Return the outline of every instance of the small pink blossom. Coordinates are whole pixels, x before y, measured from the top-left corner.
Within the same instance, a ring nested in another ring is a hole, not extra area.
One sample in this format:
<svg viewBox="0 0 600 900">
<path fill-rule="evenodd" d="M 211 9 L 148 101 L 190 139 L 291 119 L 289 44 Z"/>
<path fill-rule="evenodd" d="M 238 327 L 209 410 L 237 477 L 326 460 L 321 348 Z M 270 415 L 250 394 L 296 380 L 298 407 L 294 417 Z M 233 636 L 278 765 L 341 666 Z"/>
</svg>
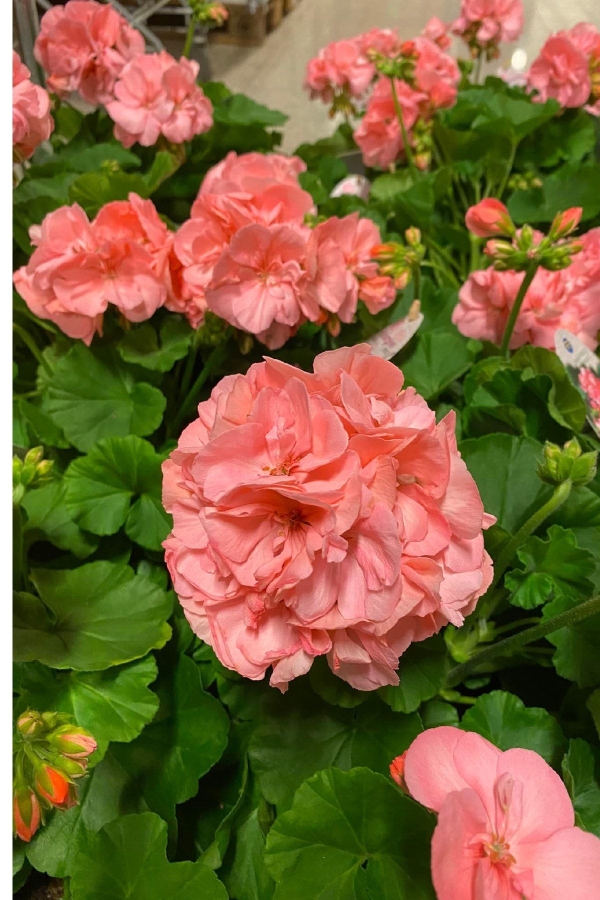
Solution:
<svg viewBox="0 0 600 900">
<path fill-rule="evenodd" d="M 448 50 L 451 44 L 451 39 L 448 33 L 450 26 L 445 23 L 439 18 L 435 16 L 429 19 L 421 34 L 438 45 L 441 50 Z"/>
<path fill-rule="evenodd" d="M 66 99 L 72 92 L 78 92 L 84 100 L 93 105 L 105 104 L 112 99 L 115 81 L 128 61 L 145 52 L 145 45 L 142 35 L 128 24 L 125 18 L 118 14 L 111 5 L 90 0 L 69 0 L 65 6 L 54 6 L 43 15 L 35 45 L 35 55 L 47 74 L 47 83 L 49 90 Z"/>
<path fill-rule="evenodd" d="M 338 92 L 343 91 L 353 98 L 359 99 L 364 96 L 375 75 L 375 64 L 368 58 L 362 35 L 356 38 L 332 42 L 320 51 L 317 57 L 310 60 L 307 66 L 304 84 L 313 99 L 318 98 L 329 104 Z M 373 45 L 377 41 L 374 36 Z"/>
<path fill-rule="evenodd" d="M 494 521 L 484 513 L 478 490 L 456 448 L 453 412 L 437 425 L 434 413 L 412 388 L 402 390 L 403 376 L 394 365 L 371 355 L 369 346 L 361 345 L 318 355 L 310 374 L 273 359 L 253 366 L 245 375 L 227 376 L 215 388 L 163 467 L 163 503 L 173 517 L 173 531 L 165 542 L 166 561 L 185 613 L 195 633 L 210 644 L 224 665 L 251 679 L 260 679 L 272 665 L 271 683 L 284 690 L 291 679 L 307 672 L 316 656 L 326 654 L 332 671 L 361 691 L 397 683 L 398 656 L 414 641 L 425 639 L 450 621 L 459 626 L 491 582 L 491 564 L 483 545 L 482 530 Z M 279 233 L 271 251 L 281 269 L 284 265 Z"/>
<path fill-rule="evenodd" d="M 403 138 L 394 103 L 390 78 L 380 78 L 376 83 L 368 103 L 366 112 L 354 133 L 354 139 L 362 152 L 365 165 L 386 168 L 400 158 L 404 154 Z M 396 80 L 395 86 L 405 128 L 410 138 L 410 131 L 417 121 L 420 113 L 420 105 L 427 101 L 426 93 L 415 91 L 403 81 Z"/>
<path fill-rule="evenodd" d="M 198 62 L 183 58 L 177 61 L 165 51 L 136 57 L 120 73 L 114 87 L 114 98 L 106 102 L 106 109 L 115 123 L 115 135 L 127 148 L 138 142 L 144 146 L 153 146 L 161 135 L 176 144 L 188 141 L 212 127 L 212 105 L 196 82 L 199 70 Z"/>
<path fill-rule="evenodd" d="M 543 46 L 539 56 L 533 63 L 528 74 L 528 86 L 537 91 L 536 99 L 543 103 L 550 98 L 557 100 L 564 107 L 579 107 L 584 105 L 590 96 L 591 84 L 587 57 L 571 38 L 568 32 L 560 32 L 549 38 Z"/>
<path fill-rule="evenodd" d="M 413 798 L 439 815 L 432 841 L 431 871 L 438 900 L 486 900 L 493 897 L 505 900 L 519 900 L 523 897 L 543 900 L 588 900 L 596 893 L 600 877 L 600 839 L 574 826 L 574 811 L 566 788 L 557 774 L 536 752 L 515 748 L 503 752 L 479 735 L 449 726 L 428 729 L 414 740 L 405 755 L 404 776 L 408 790 Z"/>
<path fill-rule="evenodd" d="M 453 33 L 464 38 L 469 44 L 477 47 L 479 51 L 497 49 L 499 42 L 508 42 L 516 40 L 523 31 L 524 15 L 522 0 L 461 0 L 460 17 L 452 24 L 451 28 Z"/>
<path fill-rule="evenodd" d="M 29 69 L 22 63 L 17 53 L 13 49 L 13 106 L 12 110 L 13 128 L 13 153 L 16 161 L 20 162 L 30 158 L 38 145 L 49 138 L 54 128 L 54 122 L 50 112 L 51 103 L 47 91 L 31 81 Z"/>
</svg>

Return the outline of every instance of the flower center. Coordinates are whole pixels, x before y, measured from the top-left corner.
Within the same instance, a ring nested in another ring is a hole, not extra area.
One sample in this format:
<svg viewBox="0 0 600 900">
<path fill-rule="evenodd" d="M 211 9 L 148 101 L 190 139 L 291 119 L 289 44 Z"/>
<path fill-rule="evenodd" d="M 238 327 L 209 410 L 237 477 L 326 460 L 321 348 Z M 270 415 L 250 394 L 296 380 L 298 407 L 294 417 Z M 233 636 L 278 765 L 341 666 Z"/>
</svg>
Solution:
<svg viewBox="0 0 600 900">
<path fill-rule="evenodd" d="M 504 838 L 493 833 L 488 836 L 488 840 L 483 843 L 483 850 L 485 855 L 489 858 L 491 863 L 503 865 L 508 868 L 515 864 L 516 860 L 510 852 L 510 846 Z"/>
</svg>

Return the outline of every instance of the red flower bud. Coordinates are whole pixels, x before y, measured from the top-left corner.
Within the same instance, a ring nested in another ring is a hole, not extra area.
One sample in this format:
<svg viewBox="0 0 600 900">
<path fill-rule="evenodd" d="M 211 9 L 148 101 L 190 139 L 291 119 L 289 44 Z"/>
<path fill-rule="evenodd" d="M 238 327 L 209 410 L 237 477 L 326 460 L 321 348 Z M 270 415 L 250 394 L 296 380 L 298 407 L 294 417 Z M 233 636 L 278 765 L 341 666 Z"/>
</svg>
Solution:
<svg viewBox="0 0 600 900">
<path fill-rule="evenodd" d="M 13 806 L 14 826 L 17 836 L 28 843 L 39 827 L 40 821 L 40 807 L 39 802 L 35 794 L 28 788 L 23 788 L 15 793 L 13 801 Z"/>
<path fill-rule="evenodd" d="M 64 774 L 49 765 L 43 765 L 38 771 L 35 785 L 37 793 L 46 799 L 54 806 L 62 806 L 68 801 L 70 784 Z"/>
<path fill-rule="evenodd" d="M 390 765 L 390 774 L 394 781 L 400 786 L 403 791 L 407 792 L 406 783 L 404 779 L 404 771 L 406 751 L 404 753 L 394 759 Z"/>
<path fill-rule="evenodd" d="M 581 207 L 571 208 L 557 214 L 552 222 L 549 234 L 550 240 L 557 240 L 570 234 L 578 227 L 582 214 L 582 208 Z"/>
<path fill-rule="evenodd" d="M 478 237 L 511 236 L 515 234 L 515 228 L 507 208 L 502 202 L 494 198 L 487 198 L 469 209 L 466 214 L 465 221 L 468 229 Z"/>
</svg>

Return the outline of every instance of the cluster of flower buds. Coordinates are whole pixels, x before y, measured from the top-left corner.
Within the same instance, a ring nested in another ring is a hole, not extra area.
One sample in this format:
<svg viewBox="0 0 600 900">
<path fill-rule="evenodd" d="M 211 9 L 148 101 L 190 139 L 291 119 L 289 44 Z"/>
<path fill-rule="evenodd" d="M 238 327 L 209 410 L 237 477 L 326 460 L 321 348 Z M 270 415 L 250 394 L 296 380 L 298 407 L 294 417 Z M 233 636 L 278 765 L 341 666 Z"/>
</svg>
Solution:
<svg viewBox="0 0 600 900">
<path fill-rule="evenodd" d="M 495 198 L 487 198 L 469 209 L 465 218 L 466 225 L 473 234 L 482 238 L 492 238 L 486 243 L 485 252 L 493 261 L 494 268 L 500 271 L 523 271 L 529 268 L 532 262 L 551 271 L 557 271 L 568 267 L 572 261 L 572 257 L 582 249 L 582 245 L 569 237 L 580 223 L 582 208 L 572 208 L 557 214 L 546 236 L 527 225 L 517 230 L 505 205 Z"/>
<path fill-rule="evenodd" d="M 379 264 L 380 274 L 393 277 L 396 290 L 403 290 L 409 282 L 411 277 L 420 266 L 425 255 L 425 248 L 421 241 L 421 231 L 415 227 L 410 227 L 405 232 L 406 245 L 398 242 L 390 242 L 376 246 L 372 251 L 372 256 Z"/>
<path fill-rule="evenodd" d="M 414 86 L 414 77 L 415 67 L 418 57 L 415 41 L 407 40 L 402 43 L 397 54 L 392 57 L 386 55 L 375 49 L 368 51 L 367 56 L 373 63 L 378 72 L 390 78 L 395 78 L 404 81 L 412 87 Z"/>
<path fill-rule="evenodd" d="M 573 438 L 562 447 L 546 441 L 543 452 L 543 460 L 538 467 L 538 475 L 544 482 L 555 485 L 571 482 L 573 486 L 585 486 L 593 480 L 597 471 L 597 461 L 598 453 L 594 451 L 583 453 L 580 445 L 576 438 Z"/>
<path fill-rule="evenodd" d="M 534 188 L 538 188 L 542 186 L 542 181 L 536 173 L 530 171 L 528 172 L 515 173 L 509 177 L 507 185 L 511 191 L 520 190 L 529 190 Z"/>
<path fill-rule="evenodd" d="M 19 506 L 28 488 L 37 487 L 49 480 L 54 462 L 43 458 L 44 451 L 42 447 L 36 447 L 28 451 L 22 461 L 19 457 L 13 457 L 13 505 Z"/>
<path fill-rule="evenodd" d="M 27 709 L 17 721 L 14 751 L 14 773 L 13 812 L 15 833 L 24 841 L 29 842 L 43 820 L 45 811 L 53 808 L 67 809 L 78 803 L 75 780 L 86 774 L 89 757 L 96 749 L 97 745 L 90 733 L 72 724 L 69 716 L 54 712 L 41 713 Z"/>
<path fill-rule="evenodd" d="M 415 123 L 412 130 L 413 161 L 418 168 L 425 171 L 430 166 L 432 157 L 434 143 L 433 138 L 433 120 L 420 118 Z"/>
<path fill-rule="evenodd" d="M 209 28 L 222 26 L 229 16 L 229 12 L 222 2 L 205 2 L 205 0 L 188 0 L 188 4 L 193 12 L 194 18 L 197 22 Z"/>
</svg>

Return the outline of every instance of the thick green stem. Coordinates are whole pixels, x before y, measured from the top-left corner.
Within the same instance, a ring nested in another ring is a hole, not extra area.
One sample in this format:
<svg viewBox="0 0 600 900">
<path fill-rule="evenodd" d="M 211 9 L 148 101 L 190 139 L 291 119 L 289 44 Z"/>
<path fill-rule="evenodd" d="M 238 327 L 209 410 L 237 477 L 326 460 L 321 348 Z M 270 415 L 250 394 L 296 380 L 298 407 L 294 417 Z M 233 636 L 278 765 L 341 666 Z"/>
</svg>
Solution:
<svg viewBox="0 0 600 900">
<path fill-rule="evenodd" d="M 527 268 L 524 279 L 518 292 L 507 323 L 503 336 L 500 349 L 501 354 L 508 359 L 510 354 L 509 347 L 511 337 L 522 305 L 528 289 L 532 283 L 540 263 L 536 260 L 532 260 Z"/>
<path fill-rule="evenodd" d="M 572 489 L 572 481 L 566 481 L 556 487 L 550 499 L 537 510 L 508 542 L 500 553 L 494 568 L 494 577 L 490 588 L 491 592 L 499 584 L 506 570 L 512 561 L 518 549 L 540 526 L 552 514 L 568 499 Z"/>
<path fill-rule="evenodd" d="M 482 665 L 486 666 L 496 658 L 513 654 L 529 644 L 533 643 L 564 627 L 575 625 L 594 615 L 600 614 L 600 595 L 596 595 L 590 599 L 531 628 L 525 630 L 478 652 L 467 662 L 452 668 L 448 674 L 446 684 L 449 689 L 462 682 L 471 675 L 476 674 Z"/>
<path fill-rule="evenodd" d="M 481 75 L 483 59 L 480 53 L 476 60 L 473 76 L 473 83 L 476 85 L 480 83 L 480 79 Z"/>
<path fill-rule="evenodd" d="M 194 14 L 190 18 L 184 46 L 182 53 L 182 56 L 189 59 L 192 48 L 195 34 L 196 26 L 196 20 Z"/>
<path fill-rule="evenodd" d="M 518 146 L 518 142 L 512 142 L 511 151 L 507 165 L 506 171 L 498 190 L 496 196 L 501 200 L 508 183 L 514 162 L 516 153 Z"/>
<path fill-rule="evenodd" d="M 394 78 L 391 78 L 390 81 L 393 100 L 396 113 L 399 122 L 402 135 L 404 150 L 407 162 L 413 176 L 417 176 L 417 172 L 408 138 L 401 107 L 399 102 Z"/>
<path fill-rule="evenodd" d="M 417 263 L 413 268 L 413 282 L 414 288 L 413 295 L 415 300 L 421 299 L 421 276 L 420 265 Z"/>
<path fill-rule="evenodd" d="M 26 330 L 16 323 L 13 323 L 13 329 L 30 351 L 39 364 L 44 368 L 49 375 L 53 374 L 50 366 L 32 337 Z"/>
<path fill-rule="evenodd" d="M 469 235 L 470 241 L 470 270 L 474 271 L 480 268 L 480 250 L 479 239 L 474 234 L 470 233 Z"/>
<path fill-rule="evenodd" d="M 13 504 L 13 589 L 20 590 L 22 586 L 23 570 L 23 522 L 21 509 L 18 504 Z"/>
</svg>

